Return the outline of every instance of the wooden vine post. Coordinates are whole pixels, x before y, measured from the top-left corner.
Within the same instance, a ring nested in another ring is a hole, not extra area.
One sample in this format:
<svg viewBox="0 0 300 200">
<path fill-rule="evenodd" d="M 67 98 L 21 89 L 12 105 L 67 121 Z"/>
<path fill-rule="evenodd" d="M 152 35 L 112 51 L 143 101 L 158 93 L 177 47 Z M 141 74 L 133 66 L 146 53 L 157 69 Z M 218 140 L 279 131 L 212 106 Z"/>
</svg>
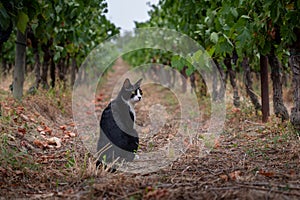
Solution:
<svg viewBox="0 0 300 200">
<path fill-rule="evenodd" d="M 261 89 L 262 107 L 262 122 L 265 123 L 268 121 L 268 118 L 270 114 L 269 107 L 269 93 L 268 74 L 268 62 L 267 57 L 261 54 L 260 57 L 260 66 L 261 84 Z"/>
</svg>

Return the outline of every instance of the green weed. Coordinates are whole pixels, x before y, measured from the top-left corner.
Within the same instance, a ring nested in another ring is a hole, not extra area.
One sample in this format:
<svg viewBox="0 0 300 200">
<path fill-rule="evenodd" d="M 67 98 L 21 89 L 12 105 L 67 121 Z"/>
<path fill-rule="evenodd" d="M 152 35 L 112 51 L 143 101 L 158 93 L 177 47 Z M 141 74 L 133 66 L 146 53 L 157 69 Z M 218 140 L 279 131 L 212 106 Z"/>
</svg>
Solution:
<svg viewBox="0 0 300 200">
<path fill-rule="evenodd" d="M 75 165 L 75 160 L 74 156 L 71 151 L 67 150 L 69 151 L 66 151 L 65 156 L 65 158 L 67 162 L 65 165 L 65 167 L 70 168 L 74 167 Z"/>
<path fill-rule="evenodd" d="M 27 168 L 33 170 L 38 170 L 40 166 L 36 163 L 34 162 L 34 158 L 29 154 L 25 151 L 20 151 L 17 147 L 12 145 L 11 138 L 7 136 L 9 135 L 7 134 L 2 134 L 0 140 L 0 153 L 1 151 L 0 160 L 1 166 L 10 166 L 14 169 L 18 169 L 23 170 L 21 169 Z"/>
</svg>

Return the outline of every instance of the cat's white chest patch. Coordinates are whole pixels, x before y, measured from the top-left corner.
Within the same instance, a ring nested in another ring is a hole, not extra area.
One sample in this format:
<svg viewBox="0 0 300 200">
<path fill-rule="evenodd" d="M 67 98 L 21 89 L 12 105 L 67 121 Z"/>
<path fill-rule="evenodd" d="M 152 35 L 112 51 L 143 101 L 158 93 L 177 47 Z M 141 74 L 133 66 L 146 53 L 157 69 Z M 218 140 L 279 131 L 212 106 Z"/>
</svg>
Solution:
<svg viewBox="0 0 300 200">
<path fill-rule="evenodd" d="M 134 106 L 131 104 L 133 103 L 127 102 L 128 106 L 129 104 L 130 111 L 133 115 L 134 117 L 134 121 L 136 118 L 136 114 L 135 113 Z"/>
<path fill-rule="evenodd" d="M 134 117 L 134 121 L 136 118 L 136 113 L 135 115 L 134 105 L 129 101 L 127 101 L 123 99 L 123 100 L 129 107 L 130 111 Z"/>
</svg>

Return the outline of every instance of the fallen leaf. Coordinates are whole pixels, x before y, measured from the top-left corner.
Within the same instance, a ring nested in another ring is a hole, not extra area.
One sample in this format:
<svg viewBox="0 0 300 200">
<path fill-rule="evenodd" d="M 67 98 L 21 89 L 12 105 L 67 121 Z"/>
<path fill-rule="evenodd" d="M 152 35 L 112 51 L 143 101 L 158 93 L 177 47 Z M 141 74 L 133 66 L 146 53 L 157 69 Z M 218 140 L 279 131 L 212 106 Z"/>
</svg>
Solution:
<svg viewBox="0 0 300 200">
<path fill-rule="evenodd" d="M 18 133 L 22 134 L 23 135 L 27 134 L 26 133 L 26 129 L 22 127 L 18 127 Z"/>
<path fill-rule="evenodd" d="M 69 135 L 71 137 L 75 137 L 77 135 L 73 132 L 70 132 Z"/>
<path fill-rule="evenodd" d="M 214 148 L 216 148 L 220 147 L 220 144 L 218 139 L 215 139 L 214 144 Z"/>
<path fill-rule="evenodd" d="M 47 147 L 49 145 L 47 143 L 36 139 L 36 140 L 33 141 L 34 145 L 38 146 L 38 147 L 43 149 Z"/>
<path fill-rule="evenodd" d="M 32 113 L 34 114 L 34 116 L 38 118 L 40 115 L 40 113 L 36 112 Z"/>
<path fill-rule="evenodd" d="M 38 126 L 37 129 L 38 132 L 42 132 L 44 129 L 40 126 Z"/>
<path fill-rule="evenodd" d="M 45 126 L 45 123 L 44 122 L 40 122 L 40 125 Z"/>
<path fill-rule="evenodd" d="M 24 110 L 24 107 L 19 106 L 19 108 L 18 106 L 16 110 L 17 114 L 21 114 Z"/>
<path fill-rule="evenodd" d="M 44 132 L 49 134 L 50 136 L 52 132 L 53 131 L 49 128 L 51 127 L 45 126 L 44 131 L 43 129 Z"/>
<path fill-rule="evenodd" d="M 21 113 L 20 116 L 24 121 L 29 121 L 29 119 L 26 115 Z"/>
<path fill-rule="evenodd" d="M 66 126 L 64 125 L 63 125 L 59 127 L 61 130 L 65 131 L 66 130 Z"/>
<path fill-rule="evenodd" d="M 235 171 L 229 174 L 229 176 L 231 180 L 235 180 L 240 179 L 241 173 L 242 172 L 238 170 L 236 171 Z"/>
<path fill-rule="evenodd" d="M 37 123 L 37 121 L 32 117 L 31 116 L 29 120 L 34 123 Z"/>
<path fill-rule="evenodd" d="M 61 146 L 61 139 L 60 139 L 56 137 L 52 137 L 48 139 L 47 138 L 48 145 L 55 145 L 56 148 L 60 148 Z"/>
<path fill-rule="evenodd" d="M 67 139 L 71 137 L 68 135 L 64 135 L 64 139 Z"/>
<path fill-rule="evenodd" d="M 294 176 L 296 174 L 295 171 L 296 170 L 291 169 L 287 172 L 292 176 Z"/>
<path fill-rule="evenodd" d="M 260 171 L 259 169 L 259 174 L 267 177 L 271 177 L 274 176 L 274 172 L 268 171 L 270 172 L 266 171 L 265 171 L 261 169 Z"/>
<path fill-rule="evenodd" d="M 18 117 L 15 116 L 14 118 L 13 116 L 13 120 L 16 124 L 18 120 Z"/>
<path fill-rule="evenodd" d="M 232 107 L 232 112 L 235 113 L 239 113 L 240 111 L 240 109 L 235 107 L 233 109 Z"/>
<path fill-rule="evenodd" d="M 7 111 L 12 109 L 10 108 L 12 107 L 10 107 L 6 105 L 2 107 L 3 109 Z"/>
<path fill-rule="evenodd" d="M 102 101 L 103 99 L 103 97 L 102 96 L 98 96 L 97 99 L 97 101 Z"/>
<path fill-rule="evenodd" d="M 73 132 L 69 131 L 64 131 L 64 133 L 70 137 L 75 137 L 77 135 Z"/>
<path fill-rule="evenodd" d="M 23 172 L 19 170 L 16 170 L 15 173 L 17 175 L 23 175 Z"/>
<path fill-rule="evenodd" d="M 228 176 L 224 174 L 223 174 L 219 176 L 221 177 L 220 178 L 225 181 L 228 181 Z"/>
</svg>

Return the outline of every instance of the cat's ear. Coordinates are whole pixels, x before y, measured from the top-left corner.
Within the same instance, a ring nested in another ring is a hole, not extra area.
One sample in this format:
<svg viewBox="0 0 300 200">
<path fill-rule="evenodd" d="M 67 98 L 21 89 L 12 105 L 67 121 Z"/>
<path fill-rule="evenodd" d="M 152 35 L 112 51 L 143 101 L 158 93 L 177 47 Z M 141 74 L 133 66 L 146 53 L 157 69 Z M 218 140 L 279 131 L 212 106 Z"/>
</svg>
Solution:
<svg viewBox="0 0 300 200">
<path fill-rule="evenodd" d="M 142 78 L 138 80 L 135 84 L 135 88 L 136 88 L 140 87 L 141 81 L 142 83 Z"/>
<path fill-rule="evenodd" d="M 127 90 L 132 88 L 132 84 L 131 84 L 129 79 L 127 77 L 126 80 L 124 82 L 123 87 Z"/>
</svg>

